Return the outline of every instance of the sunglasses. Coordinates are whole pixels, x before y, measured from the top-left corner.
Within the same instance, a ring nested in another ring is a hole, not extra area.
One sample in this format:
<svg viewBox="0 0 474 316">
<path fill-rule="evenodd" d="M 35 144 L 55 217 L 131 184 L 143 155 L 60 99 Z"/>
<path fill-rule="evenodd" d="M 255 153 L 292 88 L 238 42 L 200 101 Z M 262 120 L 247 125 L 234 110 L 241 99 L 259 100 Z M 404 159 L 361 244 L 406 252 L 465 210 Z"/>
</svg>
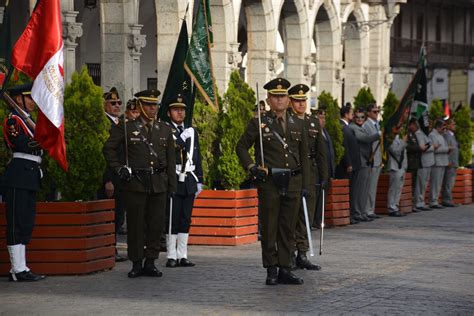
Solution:
<svg viewBox="0 0 474 316">
<path fill-rule="evenodd" d="M 381 111 L 378 110 L 373 110 L 370 112 L 377 114 Z"/>
<path fill-rule="evenodd" d="M 122 101 L 110 101 L 109 103 L 113 106 L 120 106 L 122 105 Z"/>
<path fill-rule="evenodd" d="M 366 117 L 364 116 L 355 116 L 356 119 L 363 119 Z"/>
</svg>

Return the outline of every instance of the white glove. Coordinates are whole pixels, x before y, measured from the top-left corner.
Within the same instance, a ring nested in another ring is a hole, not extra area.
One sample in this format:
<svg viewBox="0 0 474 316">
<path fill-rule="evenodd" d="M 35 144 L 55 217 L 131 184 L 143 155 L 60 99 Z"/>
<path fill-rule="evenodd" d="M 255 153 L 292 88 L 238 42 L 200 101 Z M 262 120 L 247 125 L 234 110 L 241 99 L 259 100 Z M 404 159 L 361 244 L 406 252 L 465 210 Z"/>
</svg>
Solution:
<svg viewBox="0 0 474 316">
<path fill-rule="evenodd" d="M 203 184 L 201 183 L 197 183 L 197 192 L 195 194 L 196 198 L 198 196 L 203 189 Z"/>
<path fill-rule="evenodd" d="M 187 141 L 186 140 L 194 135 L 194 131 L 192 127 L 188 127 L 190 128 L 186 128 L 180 135 L 180 136 L 183 141 Z"/>
</svg>

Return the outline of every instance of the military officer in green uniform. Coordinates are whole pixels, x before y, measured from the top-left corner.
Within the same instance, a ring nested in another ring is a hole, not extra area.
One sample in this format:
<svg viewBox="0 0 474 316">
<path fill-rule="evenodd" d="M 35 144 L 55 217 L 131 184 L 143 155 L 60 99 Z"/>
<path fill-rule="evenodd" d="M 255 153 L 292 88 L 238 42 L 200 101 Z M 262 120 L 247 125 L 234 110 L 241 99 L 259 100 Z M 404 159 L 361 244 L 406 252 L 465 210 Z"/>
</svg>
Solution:
<svg viewBox="0 0 474 316">
<path fill-rule="evenodd" d="M 263 88 L 267 90 L 267 102 L 270 107 L 270 111 L 260 117 L 261 125 L 258 118 L 252 118 L 236 146 L 236 151 L 242 165 L 256 180 L 261 211 L 262 236 L 261 241 L 263 266 L 267 269 L 266 285 L 275 285 L 279 283 L 290 284 L 302 284 L 303 280 L 292 273 L 290 269 L 292 252 L 294 248 L 294 237 L 297 218 L 302 195 L 307 195 L 309 166 L 307 140 L 303 122 L 287 113 L 287 109 L 289 101 L 288 94 L 289 82 L 282 78 L 276 78 L 265 84 Z M 254 145 L 256 160 L 255 163 L 248 151 Z M 260 134 L 262 138 L 262 148 L 260 144 Z"/>
<path fill-rule="evenodd" d="M 318 189 L 317 185 L 325 188 L 328 178 L 328 173 L 327 154 L 321 128 L 317 118 L 306 113 L 307 107 L 307 97 L 306 93 L 310 90 L 306 84 L 297 84 L 288 90 L 293 117 L 303 120 L 308 139 L 308 151 L 309 167 L 308 180 L 309 184 L 308 191 L 308 195 L 306 198 L 309 223 L 312 223 L 314 219 Z M 309 245 L 306 227 L 305 217 L 303 209 L 303 205 L 301 205 L 296 228 L 295 236 L 297 255 L 295 259 L 296 267 L 309 270 L 320 270 L 321 266 L 311 263 L 307 257 L 307 252 L 309 249 Z"/>
<path fill-rule="evenodd" d="M 156 90 L 146 90 L 135 94 L 137 105 L 140 110 L 140 116 L 134 120 L 127 120 L 126 124 L 118 124 L 111 129 L 110 136 L 104 146 L 104 154 L 109 166 L 120 175 L 121 185 L 127 211 L 127 224 L 128 232 L 127 239 L 129 259 L 133 262 L 133 269 L 127 274 L 131 279 L 142 275 L 161 277 L 162 273 L 156 267 L 154 263 L 158 257 L 160 248 L 160 238 L 165 220 L 165 212 L 168 197 L 176 192 L 175 157 L 175 144 L 170 126 L 166 123 L 155 120 L 158 108 L 157 103 L 160 92 Z M 125 161 L 120 155 L 121 147 L 125 149 Z"/>
</svg>

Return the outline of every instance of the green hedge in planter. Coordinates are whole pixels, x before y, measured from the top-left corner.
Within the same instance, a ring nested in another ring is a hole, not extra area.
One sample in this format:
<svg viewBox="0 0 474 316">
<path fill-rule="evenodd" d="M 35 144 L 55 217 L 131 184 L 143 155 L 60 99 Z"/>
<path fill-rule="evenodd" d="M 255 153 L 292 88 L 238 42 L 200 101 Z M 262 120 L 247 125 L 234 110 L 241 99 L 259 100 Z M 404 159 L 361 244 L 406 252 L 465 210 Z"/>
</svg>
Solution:
<svg viewBox="0 0 474 316">
<path fill-rule="evenodd" d="M 384 125 L 393 114 L 395 111 L 399 103 L 399 101 L 395 94 L 391 91 L 389 91 L 383 103 L 383 109 L 381 125 L 382 127 L 386 126 Z"/>
<path fill-rule="evenodd" d="M 340 110 L 336 100 L 332 96 L 329 92 L 323 91 L 318 97 L 318 108 L 326 111 L 326 128 L 332 140 L 335 154 L 335 161 L 337 165 L 342 158 L 344 154 L 344 148 L 342 144 L 343 140 L 343 135 L 342 130 L 339 123 L 340 117 Z"/>
<path fill-rule="evenodd" d="M 358 94 L 354 97 L 354 102 L 353 107 L 354 105 L 354 111 L 360 108 L 361 108 L 365 111 L 366 111 L 369 104 L 373 103 L 377 102 L 376 101 L 370 89 L 371 88 L 366 88 L 364 87 L 359 90 Z"/>
<path fill-rule="evenodd" d="M 201 158 L 202 158 L 202 163 L 204 183 L 207 187 L 211 187 L 215 180 L 217 180 L 217 170 L 215 166 L 217 162 L 216 147 L 218 120 L 218 113 L 216 112 L 208 105 L 203 101 L 201 97 L 197 97 L 195 101 L 193 115 L 193 126 L 198 133 L 199 137 Z"/>
<path fill-rule="evenodd" d="M 221 137 L 220 146 L 221 155 L 219 157 L 217 165 L 222 186 L 227 189 L 239 189 L 240 185 L 247 179 L 248 173 L 241 166 L 235 150 L 236 145 L 253 115 L 253 109 L 256 103 L 255 93 L 244 80 L 241 79 L 238 71 L 232 72 L 228 88 L 224 96 L 224 108 L 219 114 L 219 132 Z"/>
<path fill-rule="evenodd" d="M 456 125 L 456 130 L 455 135 L 460 147 L 459 156 L 459 166 L 465 166 L 471 163 L 472 158 L 472 154 L 471 149 L 473 139 L 472 132 L 473 128 L 473 124 L 470 117 L 470 110 L 468 106 L 463 106 L 454 114 L 454 118 Z"/>
<path fill-rule="evenodd" d="M 60 169 L 55 161 L 47 157 L 47 169 L 57 184 L 63 200 L 73 201 L 80 200 L 92 200 L 96 198 L 96 193 L 101 184 L 106 163 L 102 151 L 103 146 L 109 135 L 110 124 L 105 115 L 103 103 L 103 90 L 94 84 L 85 66 L 79 73 L 75 72 L 72 76 L 72 82 L 65 87 L 64 104 L 66 151 L 69 169 L 67 173 Z"/>
</svg>

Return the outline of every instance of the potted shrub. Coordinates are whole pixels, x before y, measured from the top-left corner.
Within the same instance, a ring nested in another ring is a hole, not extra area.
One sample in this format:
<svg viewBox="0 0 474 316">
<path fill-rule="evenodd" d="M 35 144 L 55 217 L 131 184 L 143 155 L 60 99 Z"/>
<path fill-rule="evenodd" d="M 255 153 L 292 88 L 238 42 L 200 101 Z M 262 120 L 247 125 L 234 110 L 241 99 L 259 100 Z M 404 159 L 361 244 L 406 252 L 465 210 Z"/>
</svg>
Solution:
<svg viewBox="0 0 474 316">
<path fill-rule="evenodd" d="M 66 86 L 64 98 L 65 124 L 65 134 L 69 172 L 65 173 L 53 160 L 45 156 L 43 169 L 56 181 L 61 197 L 61 202 L 38 202 L 36 222 L 32 241 L 29 247 L 28 260 L 33 270 L 47 274 L 83 274 L 114 267 L 115 238 L 114 225 L 113 200 L 94 201 L 97 190 L 101 183 L 105 162 L 102 153 L 102 147 L 108 136 L 109 124 L 104 114 L 101 88 L 94 85 L 85 67 L 80 72 L 73 74 L 71 84 Z M 0 247 L 0 268 L 5 274 L 8 270 L 8 259 L 4 250 L 4 238 Z"/>
<path fill-rule="evenodd" d="M 325 205 L 325 223 L 328 227 L 335 226 L 341 226 L 350 224 L 349 186 L 349 183 L 347 179 L 331 179 L 328 191 L 327 199 Z M 335 154 L 335 164 L 337 165 L 344 155 L 344 148 L 342 144 L 343 140 L 343 133 L 339 123 L 340 115 L 339 107 L 336 99 L 334 99 L 330 93 L 323 91 L 318 97 L 318 108 L 326 110 L 326 128 L 333 142 Z"/>
<path fill-rule="evenodd" d="M 189 243 L 194 244 L 221 245 L 234 245 L 257 242 L 258 204 L 256 189 L 240 190 L 240 186 L 248 176 L 247 172 L 243 170 L 235 153 L 235 147 L 246 126 L 252 115 L 252 111 L 255 105 L 255 99 L 254 92 L 240 77 L 236 71 L 231 74 L 231 78 L 228 89 L 224 96 L 224 104 L 218 114 L 211 114 L 210 110 L 203 109 L 202 103 L 196 102 L 194 124 L 200 135 L 201 145 L 201 153 L 204 160 L 209 159 L 207 165 L 203 167 L 208 182 L 207 187 L 217 186 L 220 190 L 203 190 L 195 201 Z M 219 140 L 216 145 L 216 135 L 219 135 Z"/>
<path fill-rule="evenodd" d="M 354 101 L 353 105 L 354 111 L 360 108 L 364 110 L 366 110 L 368 105 L 372 103 L 375 103 L 376 101 L 370 89 L 371 88 L 366 88 L 364 87 L 359 90 L 357 95 L 354 97 Z"/>
</svg>

